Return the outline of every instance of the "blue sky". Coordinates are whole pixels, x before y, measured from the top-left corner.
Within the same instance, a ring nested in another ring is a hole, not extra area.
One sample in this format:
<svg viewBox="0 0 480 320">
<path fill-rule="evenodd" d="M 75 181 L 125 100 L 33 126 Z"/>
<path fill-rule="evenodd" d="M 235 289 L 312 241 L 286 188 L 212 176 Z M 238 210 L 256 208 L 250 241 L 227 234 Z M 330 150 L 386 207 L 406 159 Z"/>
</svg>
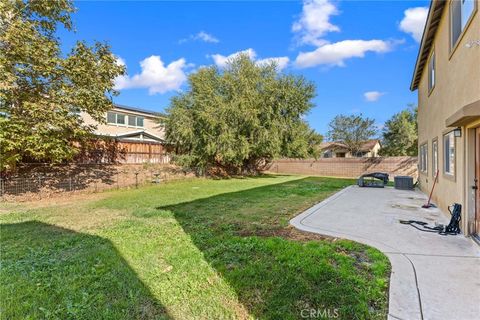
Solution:
<svg viewBox="0 0 480 320">
<path fill-rule="evenodd" d="M 408 91 L 428 5 L 428 1 L 348 1 L 310 0 L 306 1 L 258 2 L 168 2 L 150 1 L 140 2 L 82 1 L 74 3 L 78 10 L 73 16 L 76 33 L 60 32 L 65 52 L 72 47 L 76 40 L 105 41 L 111 45 L 112 50 L 127 67 L 128 76 L 116 81 L 121 94 L 115 98 L 115 103 L 162 111 L 168 106 L 170 97 L 185 88 L 187 75 L 200 66 L 216 64 L 221 67 L 230 55 L 246 50 L 257 61 L 275 58 L 285 71 L 303 75 L 317 85 L 317 97 L 313 100 L 316 106 L 307 117 L 308 122 L 320 133 L 326 133 L 328 123 L 336 114 L 360 113 L 375 118 L 380 127 L 392 115 L 417 100 L 416 93 Z"/>
</svg>

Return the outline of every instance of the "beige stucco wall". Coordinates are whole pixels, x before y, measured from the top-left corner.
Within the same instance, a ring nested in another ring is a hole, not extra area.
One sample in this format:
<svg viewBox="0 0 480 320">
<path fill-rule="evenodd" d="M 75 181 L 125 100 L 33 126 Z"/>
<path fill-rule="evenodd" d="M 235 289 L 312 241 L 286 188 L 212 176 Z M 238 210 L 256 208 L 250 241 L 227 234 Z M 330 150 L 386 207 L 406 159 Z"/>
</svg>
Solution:
<svg viewBox="0 0 480 320">
<path fill-rule="evenodd" d="M 477 8 L 469 25 L 455 49 L 451 52 L 450 47 L 449 14 L 449 3 L 444 11 L 434 41 L 432 50 L 435 50 L 436 62 L 436 69 L 435 86 L 431 93 L 428 92 L 428 61 L 424 69 L 418 89 L 418 100 L 419 146 L 428 142 L 428 173 L 419 173 L 419 179 L 422 190 L 428 193 L 432 186 L 435 174 L 432 170 L 432 140 L 438 138 L 438 168 L 440 169 L 439 180 L 433 195 L 433 201 L 446 212 L 448 206 L 455 202 L 463 204 L 463 215 L 472 208 L 465 205 L 470 194 L 468 188 L 474 177 L 466 170 L 467 164 L 466 155 L 467 136 L 466 127 L 462 128 L 462 138 L 455 138 L 456 150 L 455 177 L 452 178 L 444 174 L 444 156 L 443 135 L 454 128 L 446 128 L 445 120 L 455 112 L 467 105 L 480 99 L 480 46 L 476 45 L 467 48 L 466 44 L 472 41 L 480 40 L 479 0 L 476 4 Z M 464 219 L 463 231 L 466 227 L 467 219 Z"/>
<path fill-rule="evenodd" d="M 379 152 L 381 148 L 381 146 L 378 142 L 377 144 L 375 144 L 374 148 L 365 156 L 367 157 L 378 157 Z"/>
<path fill-rule="evenodd" d="M 151 116 L 151 115 L 129 111 L 127 110 L 114 108 L 112 111 L 124 114 L 128 116 L 129 115 L 144 116 L 144 128 L 124 125 L 101 123 L 96 122 L 92 117 L 85 113 L 80 114 L 84 120 L 86 124 L 93 124 L 97 126 L 95 133 L 101 135 L 107 135 L 114 136 L 120 134 L 142 130 L 158 136 L 163 139 L 165 134 L 163 128 L 161 128 L 157 122 L 157 118 Z M 106 113 L 105 115 L 105 121 L 106 119 Z"/>
</svg>

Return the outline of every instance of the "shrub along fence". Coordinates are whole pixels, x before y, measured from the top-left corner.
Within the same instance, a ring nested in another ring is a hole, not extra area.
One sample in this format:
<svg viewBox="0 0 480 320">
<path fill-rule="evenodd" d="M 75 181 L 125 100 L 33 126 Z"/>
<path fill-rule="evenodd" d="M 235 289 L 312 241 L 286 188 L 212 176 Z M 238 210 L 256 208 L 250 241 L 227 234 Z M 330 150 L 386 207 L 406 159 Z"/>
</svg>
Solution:
<svg viewBox="0 0 480 320">
<path fill-rule="evenodd" d="M 418 176 L 417 157 L 373 157 L 371 158 L 333 158 L 307 159 L 280 159 L 273 162 L 269 167 L 268 172 L 290 174 L 312 175 L 351 178 L 356 178 L 365 173 L 378 172 L 387 172 L 392 180 L 394 176 L 412 176 L 415 180 Z"/>
</svg>

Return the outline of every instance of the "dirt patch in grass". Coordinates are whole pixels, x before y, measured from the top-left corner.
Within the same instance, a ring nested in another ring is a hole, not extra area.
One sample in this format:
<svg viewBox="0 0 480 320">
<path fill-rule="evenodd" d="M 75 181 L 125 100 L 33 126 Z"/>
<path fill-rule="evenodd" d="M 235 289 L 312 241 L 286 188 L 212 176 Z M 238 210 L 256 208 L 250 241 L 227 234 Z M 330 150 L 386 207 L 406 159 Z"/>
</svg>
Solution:
<svg viewBox="0 0 480 320">
<path fill-rule="evenodd" d="M 44 208 L 52 206 L 59 206 L 70 205 L 74 203 L 90 202 L 107 198 L 111 193 L 107 191 L 106 192 L 90 193 L 82 193 L 80 192 L 76 193 L 72 192 L 67 194 L 63 194 L 55 198 L 32 199 L 29 201 L 22 201 L 21 203 L 9 202 L 5 202 L 1 204 L 0 209 L 0 214 L 4 211 L 8 211 L 8 209 L 3 209 L 3 207 L 22 207 L 32 209 L 37 209 Z"/>
<path fill-rule="evenodd" d="M 97 193 L 95 194 L 72 194 L 70 198 L 44 199 L 37 201 L 18 203 L 4 203 L 0 204 L 0 215 L 5 215 L 6 217 L 10 214 L 16 215 L 23 219 L 32 215 L 29 213 L 35 213 L 35 218 L 41 220 L 69 229 L 77 231 L 102 228 L 107 227 L 128 216 L 128 213 L 124 210 L 118 210 L 103 208 L 96 208 L 91 206 L 91 203 L 107 198 L 109 193 Z"/>
<path fill-rule="evenodd" d="M 223 297 L 222 300 L 223 304 L 229 309 L 233 311 L 236 317 L 236 319 L 246 320 L 248 319 L 252 319 L 247 309 L 238 301 L 231 301 L 233 300 L 226 297 Z"/>
<path fill-rule="evenodd" d="M 290 225 L 285 228 L 273 229 L 269 229 L 254 231 L 246 230 L 248 231 L 241 231 L 237 232 L 237 235 L 242 236 L 248 236 L 271 237 L 280 237 L 285 239 L 303 242 L 315 240 L 333 242 L 337 240 L 338 238 L 317 234 L 299 230 Z"/>
</svg>

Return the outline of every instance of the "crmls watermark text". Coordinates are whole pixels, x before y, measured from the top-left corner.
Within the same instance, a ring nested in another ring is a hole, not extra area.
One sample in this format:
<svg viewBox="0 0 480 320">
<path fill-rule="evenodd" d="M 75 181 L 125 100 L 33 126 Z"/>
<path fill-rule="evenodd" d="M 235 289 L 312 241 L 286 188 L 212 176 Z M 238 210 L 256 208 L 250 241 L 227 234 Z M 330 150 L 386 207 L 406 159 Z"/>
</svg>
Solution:
<svg viewBox="0 0 480 320">
<path fill-rule="evenodd" d="M 475 46 L 479 46 L 480 48 L 480 39 L 476 40 L 472 40 L 466 43 L 465 45 L 467 48 L 471 48 Z"/>
<path fill-rule="evenodd" d="M 334 319 L 339 317 L 339 312 L 337 308 L 311 308 L 307 309 L 302 309 L 300 313 L 301 317 L 303 318 L 330 319 Z"/>
</svg>

